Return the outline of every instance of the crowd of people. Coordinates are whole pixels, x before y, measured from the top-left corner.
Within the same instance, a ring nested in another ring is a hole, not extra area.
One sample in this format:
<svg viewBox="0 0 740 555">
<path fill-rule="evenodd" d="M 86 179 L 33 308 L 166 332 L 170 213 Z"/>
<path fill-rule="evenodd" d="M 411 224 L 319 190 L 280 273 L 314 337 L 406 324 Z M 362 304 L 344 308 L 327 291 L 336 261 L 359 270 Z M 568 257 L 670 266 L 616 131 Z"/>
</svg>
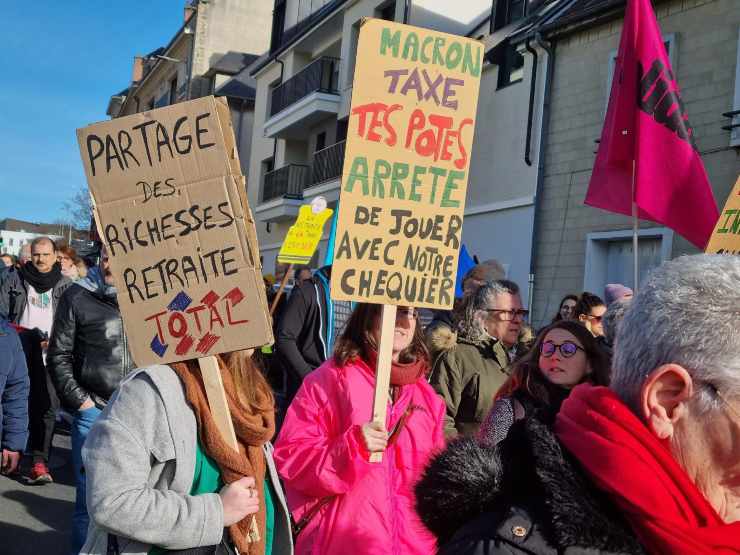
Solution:
<svg viewBox="0 0 740 555">
<path fill-rule="evenodd" d="M 217 355 L 239 448 L 237 453 L 221 435 L 211 413 L 196 360 L 136 369 L 131 356 L 104 247 L 97 265 L 88 266 L 71 250 L 41 236 L 18 261 L 4 254 L 0 273 L 0 365 L 2 472 L 16 474 L 24 451 L 31 457 L 26 481 L 39 485 L 53 480 L 47 464 L 59 407 L 71 415 L 72 456 L 77 492 L 72 524 L 72 553 L 109 554 L 213 553 L 224 554 L 532 554 L 679 554 L 740 553 L 740 327 L 734 322 L 740 306 L 740 259 L 730 256 L 700 255 L 680 257 L 653 270 L 636 295 L 622 284 L 608 284 L 602 297 L 589 291 L 564 295 L 551 320 L 538 331 L 532 328 L 518 288 L 497 261 L 479 263 L 462 278 L 462 295 L 450 310 L 429 312 L 405 305 L 396 309 L 386 425 L 373 421 L 372 410 L 381 322 L 379 305 L 333 301 L 330 290 L 331 266 L 295 269 L 291 291 L 274 298 L 287 267 L 264 279 L 269 303 L 273 305 L 274 346 Z"/>
</svg>

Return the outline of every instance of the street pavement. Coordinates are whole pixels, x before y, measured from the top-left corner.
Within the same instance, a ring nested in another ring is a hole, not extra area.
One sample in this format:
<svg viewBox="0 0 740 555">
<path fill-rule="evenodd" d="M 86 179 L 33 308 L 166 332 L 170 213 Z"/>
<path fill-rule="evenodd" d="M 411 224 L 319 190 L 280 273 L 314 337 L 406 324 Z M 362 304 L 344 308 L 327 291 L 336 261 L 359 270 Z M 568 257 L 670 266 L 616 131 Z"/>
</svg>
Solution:
<svg viewBox="0 0 740 555">
<path fill-rule="evenodd" d="M 70 549 L 69 544 L 75 492 L 70 452 L 71 443 L 68 433 L 58 430 L 55 436 L 50 468 L 54 483 L 39 486 L 27 485 L 21 477 L 10 478 L 0 475 L 0 555 L 67 555 Z M 30 464 L 29 458 L 25 456 L 23 464 L 23 474 L 27 471 Z"/>
</svg>

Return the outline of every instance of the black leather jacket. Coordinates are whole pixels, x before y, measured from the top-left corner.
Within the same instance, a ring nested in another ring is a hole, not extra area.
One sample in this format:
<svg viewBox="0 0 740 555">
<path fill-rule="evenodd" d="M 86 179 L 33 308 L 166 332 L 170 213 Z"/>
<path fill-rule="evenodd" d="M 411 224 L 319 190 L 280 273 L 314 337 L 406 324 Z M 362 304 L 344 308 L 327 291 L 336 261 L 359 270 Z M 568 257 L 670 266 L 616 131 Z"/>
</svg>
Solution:
<svg viewBox="0 0 740 555">
<path fill-rule="evenodd" d="M 122 378 L 135 367 L 129 351 L 118 304 L 115 296 L 106 296 L 99 292 L 93 292 L 75 283 L 64 293 L 57 308 L 47 354 L 47 365 L 54 385 L 64 406 L 76 411 L 89 395 L 98 407 L 102 408 L 118 386 Z"/>
</svg>

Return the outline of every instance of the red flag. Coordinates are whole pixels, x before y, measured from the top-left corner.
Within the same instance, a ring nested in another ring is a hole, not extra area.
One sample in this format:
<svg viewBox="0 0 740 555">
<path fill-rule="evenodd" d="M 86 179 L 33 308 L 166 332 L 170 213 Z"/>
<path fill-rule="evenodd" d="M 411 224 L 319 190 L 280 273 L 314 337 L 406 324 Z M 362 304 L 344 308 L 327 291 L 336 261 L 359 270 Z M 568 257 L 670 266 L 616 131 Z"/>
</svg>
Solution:
<svg viewBox="0 0 740 555">
<path fill-rule="evenodd" d="M 639 217 L 660 223 L 671 228 L 703 250 L 720 215 L 701 159 L 696 147 L 692 130 L 670 63 L 650 0 L 628 0 L 606 117 L 594 167 L 585 201 L 587 205 L 626 215 L 631 215 L 633 160 L 635 175 L 635 199 Z"/>
</svg>

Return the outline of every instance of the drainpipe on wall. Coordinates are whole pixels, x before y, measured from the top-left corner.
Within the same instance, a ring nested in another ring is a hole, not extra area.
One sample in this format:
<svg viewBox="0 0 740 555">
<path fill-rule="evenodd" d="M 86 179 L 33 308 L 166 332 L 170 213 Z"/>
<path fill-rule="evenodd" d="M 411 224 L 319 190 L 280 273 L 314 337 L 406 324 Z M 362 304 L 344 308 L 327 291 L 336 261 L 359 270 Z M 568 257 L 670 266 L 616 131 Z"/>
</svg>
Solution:
<svg viewBox="0 0 740 555">
<path fill-rule="evenodd" d="M 283 84 L 284 72 L 284 62 L 276 57 L 275 57 L 274 61 L 280 64 L 281 68 L 279 82 L 280 80 L 280 84 Z M 273 138 L 273 166 L 276 160 L 277 138 Z M 272 109 L 272 107 L 269 108 Z"/>
<path fill-rule="evenodd" d="M 549 130 L 551 102 L 551 92 L 554 72 L 555 52 L 555 46 L 543 41 L 541 34 L 535 33 L 535 44 L 547 53 L 547 59 L 542 112 L 538 159 L 538 165 L 534 205 L 533 223 L 528 294 L 528 307 L 530 311 L 530 323 L 534 321 L 533 305 L 535 276 L 535 266 L 537 251 L 537 242 L 539 231 L 538 213 L 540 209 L 542 190 L 544 184 L 545 156 L 547 137 Z"/>
<path fill-rule="evenodd" d="M 237 151 L 240 153 L 242 152 L 242 135 L 244 115 L 245 105 L 247 101 L 245 98 L 241 98 L 240 101 L 239 113 L 239 117 L 237 129 L 238 136 L 237 141 Z M 239 154 L 240 166 L 242 162 L 241 154 Z M 247 176 L 249 169 L 247 166 Z"/>
<path fill-rule="evenodd" d="M 489 25 L 489 35 L 492 35 L 494 33 L 495 19 L 495 8 L 496 0 L 492 0 L 491 3 L 491 7 Z"/>
<path fill-rule="evenodd" d="M 193 5 L 194 10 L 189 20 L 193 22 L 188 24 L 188 26 L 192 31 L 191 37 L 190 54 L 188 59 L 186 81 L 186 100 L 190 100 L 192 98 L 191 93 L 192 76 L 193 72 L 194 56 L 197 26 L 197 22 L 198 10 L 197 5 Z"/>
<path fill-rule="evenodd" d="M 408 24 L 410 15 L 411 7 L 411 0 L 405 0 L 404 7 L 403 22 L 404 24 Z"/>
<path fill-rule="evenodd" d="M 281 85 L 283 83 L 284 73 L 284 62 L 276 57 L 275 57 L 274 61 L 280 64 L 281 67 L 279 80 Z M 276 158 L 277 142 L 277 138 L 273 138 L 273 153 L 272 157 L 273 163 L 273 170 L 278 169 L 275 168 Z M 271 232 L 271 224 L 268 220 L 266 223 L 266 232 L 269 233 Z M 261 198 L 262 194 L 258 191 L 258 194 Z M 272 108 L 270 105 L 270 111 Z"/>
<path fill-rule="evenodd" d="M 535 97 L 537 80 L 538 62 L 538 55 L 535 49 L 531 48 L 531 40 L 529 37 L 526 41 L 525 46 L 526 50 L 531 53 L 533 60 L 528 110 L 528 115 L 526 135 L 524 160 L 527 166 L 532 166 L 531 153 L 531 142 Z"/>
</svg>

